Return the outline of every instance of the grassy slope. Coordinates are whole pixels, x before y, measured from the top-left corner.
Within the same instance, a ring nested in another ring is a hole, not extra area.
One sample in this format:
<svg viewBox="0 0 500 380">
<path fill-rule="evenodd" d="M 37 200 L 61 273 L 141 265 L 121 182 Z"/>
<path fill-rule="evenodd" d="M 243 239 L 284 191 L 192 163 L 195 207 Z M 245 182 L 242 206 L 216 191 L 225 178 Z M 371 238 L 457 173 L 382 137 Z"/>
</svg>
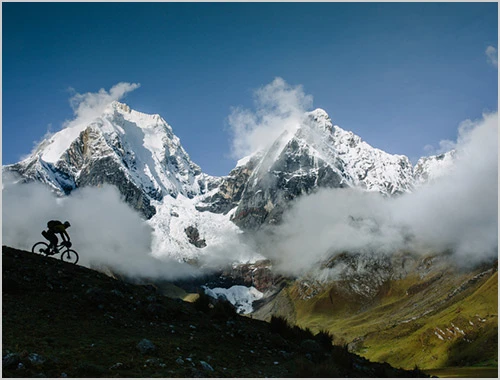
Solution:
<svg viewBox="0 0 500 380">
<path fill-rule="evenodd" d="M 417 365 L 421 368 L 435 368 L 477 365 L 497 366 L 498 286 L 498 275 L 496 271 L 485 276 L 469 286 L 463 291 L 447 300 L 447 295 L 469 279 L 472 275 L 464 273 L 446 273 L 442 276 L 423 280 L 416 277 L 410 277 L 388 283 L 373 303 L 367 307 L 361 299 L 345 295 L 334 286 L 310 300 L 301 300 L 298 296 L 296 288 L 292 287 L 287 291 L 289 298 L 293 300 L 298 324 L 303 327 L 311 328 L 314 332 L 326 329 L 337 338 L 338 343 L 351 342 L 356 338 L 362 337 L 354 350 L 372 361 L 387 362 L 397 367 L 412 368 Z M 437 335 L 436 331 L 444 336 L 442 341 Z M 408 295 L 407 289 L 417 289 Z M 441 334 L 438 328 L 446 334 Z M 457 328 L 463 331 L 464 336 Z"/>
</svg>

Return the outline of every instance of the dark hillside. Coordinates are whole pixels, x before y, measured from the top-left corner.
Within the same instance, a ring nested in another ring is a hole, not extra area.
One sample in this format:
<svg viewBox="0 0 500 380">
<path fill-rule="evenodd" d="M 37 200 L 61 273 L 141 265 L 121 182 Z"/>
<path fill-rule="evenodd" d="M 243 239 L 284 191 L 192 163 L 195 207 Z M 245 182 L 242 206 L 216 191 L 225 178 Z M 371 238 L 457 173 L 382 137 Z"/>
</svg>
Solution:
<svg viewBox="0 0 500 380">
<path fill-rule="evenodd" d="M 2 250 L 3 272 L 3 377 L 346 377 L 424 377 L 420 371 L 406 371 L 395 369 L 387 364 L 374 363 L 348 352 L 346 348 L 331 346 L 324 333 L 314 337 L 310 332 L 282 325 L 278 328 L 268 323 L 236 315 L 226 303 L 209 308 L 200 301 L 192 304 L 164 297 L 153 285 L 134 285 L 86 268 L 3 246 Z"/>
</svg>

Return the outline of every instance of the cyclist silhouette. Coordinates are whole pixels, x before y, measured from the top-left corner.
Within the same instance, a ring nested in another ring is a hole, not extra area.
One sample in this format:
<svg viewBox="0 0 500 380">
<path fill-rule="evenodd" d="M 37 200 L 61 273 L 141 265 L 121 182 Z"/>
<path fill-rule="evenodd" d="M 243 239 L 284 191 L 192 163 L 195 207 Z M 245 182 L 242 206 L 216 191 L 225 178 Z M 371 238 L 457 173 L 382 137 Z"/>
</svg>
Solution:
<svg viewBox="0 0 500 380">
<path fill-rule="evenodd" d="M 67 221 L 63 223 L 57 220 L 52 220 L 47 223 L 48 231 L 42 231 L 42 235 L 51 242 L 48 248 L 49 252 L 46 254 L 53 254 L 58 253 L 57 244 L 58 246 L 58 238 L 56 234 L 60 234 L 62 239 L 67 245 L 69 247 L 71 246 L 70 237 L 66 230 L 66 229 L 72 225 Z"/>
</svg>

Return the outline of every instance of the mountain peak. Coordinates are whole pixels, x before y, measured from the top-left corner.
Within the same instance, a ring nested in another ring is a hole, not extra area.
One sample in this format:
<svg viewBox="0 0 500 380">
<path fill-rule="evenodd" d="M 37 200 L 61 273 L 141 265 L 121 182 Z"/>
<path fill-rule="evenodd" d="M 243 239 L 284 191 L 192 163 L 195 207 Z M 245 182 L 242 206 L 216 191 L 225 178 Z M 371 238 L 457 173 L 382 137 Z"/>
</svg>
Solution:
<svg viewBox="0 0 500 380">
<path fill-rule="evenodd" d="M 189 198 L 205 193 L 215 179 L 203 173 L 197 164 L 193 163 L 170 126 L 158 114 L 150 115 L 133 110 L 126 104 L 115 101 L 93 113 L 70 123 L 67 127 L 44 140 L 28 158 L 21 163 L 13 165 L 9 170 L 17 172 L 27 178 L 39 180 L 51 186 L 57 193 L 68 194 L 75 188 L 87 185 L 96 186 L 107 183 L 117 186 L 125 195 L 126 200 L 148 218 L 154 215 L 153 201 L 160 201 L 167 195 L 176 198 L 179 194 Z"/>
<path fill-rule="evenodd" d="M 326 111 L 320 108 L 318 108 L 310 112 L 306 113 L 306 117 L 308 118 L 309 122 L 308 124 L 326 132 L 332 132 L 333 126 L 331 119 Z"/>
<path fill-rule="evenodd" d="M 116 110 L 118 110 L 126 113 L 130 113 L 131 111 L 131 109 L 127 104 L 118 102 L 119 101 L 113 101 L 110 105 L 110 107 Z"/>
</svg>

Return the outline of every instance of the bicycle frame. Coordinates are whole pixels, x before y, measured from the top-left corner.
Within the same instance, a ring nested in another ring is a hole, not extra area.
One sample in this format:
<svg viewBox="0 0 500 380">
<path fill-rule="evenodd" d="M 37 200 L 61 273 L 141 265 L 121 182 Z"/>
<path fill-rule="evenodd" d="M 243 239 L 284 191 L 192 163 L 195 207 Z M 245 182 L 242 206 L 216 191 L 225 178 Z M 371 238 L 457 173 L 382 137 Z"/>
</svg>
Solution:
<svg viewBox="0 0 500 380">
<path fill-rule="evenodd" d="M 55 247 L 60 251 L 58 252 L 62 252 L 64 249 L 65 248 L 66 250 L 70 248 L 68 247 L 67 247 L 65 243 L 67 242 L 62 241 L 64 242 L 62 242 Z M 54 252 L 54 248 L 52 248 L 51 250 L 52 254 Z"/>
</svg>

